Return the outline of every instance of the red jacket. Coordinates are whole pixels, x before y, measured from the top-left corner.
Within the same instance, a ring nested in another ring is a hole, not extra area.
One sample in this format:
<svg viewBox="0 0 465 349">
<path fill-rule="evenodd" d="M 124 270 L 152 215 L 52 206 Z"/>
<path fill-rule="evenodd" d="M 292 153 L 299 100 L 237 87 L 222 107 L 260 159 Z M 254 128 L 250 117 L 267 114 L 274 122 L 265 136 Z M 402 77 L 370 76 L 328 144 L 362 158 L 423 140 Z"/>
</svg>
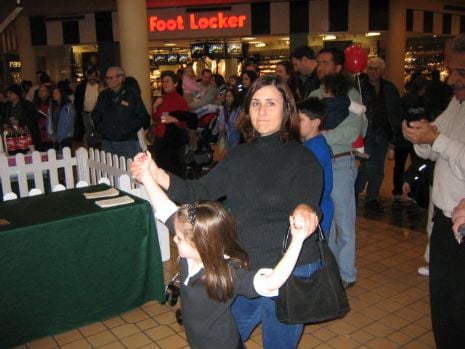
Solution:
<svg viewBox="0 0 465 349">
<path fill-rule="evenodd" d="M 152 114 L 152 118 L 155 124 L 155 129 L 154 133 L 156 138 L 163 138 L 165 134 L 166 130 L 166 125 L 161 122 L 161 116 L 163 112 L 185 111 L 189 111 L 189 108 L 184 98 L 175 91 L 171 92 L 162 96 L 163 101 L 156 111 Z M 186 128 L 187 124 L 185 122 L 179 121 L 175 124 L 179 127 Z"/>
</svg>

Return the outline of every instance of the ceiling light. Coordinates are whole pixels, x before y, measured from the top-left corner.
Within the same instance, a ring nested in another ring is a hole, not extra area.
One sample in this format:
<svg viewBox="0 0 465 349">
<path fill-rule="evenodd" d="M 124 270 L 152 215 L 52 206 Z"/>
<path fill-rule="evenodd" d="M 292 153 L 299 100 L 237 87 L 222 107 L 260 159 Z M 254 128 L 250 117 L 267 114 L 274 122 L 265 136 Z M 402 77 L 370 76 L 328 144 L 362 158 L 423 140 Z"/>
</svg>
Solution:
<svg viewBox="0 0 465 349">
<path fill-rule="evenodd" d="M 258 43 L 254 46 L 258 48 L 259 47 L 265 47 L 266 45 L 266 43 L 261 42 L 259 43 Z"/>
<path fill-rule="evenodd" d="M 165 43 L 164 46 L 170 46 L 171 47 L 176 46 L 176 43 Z"/>
<path fill-rule="evenodd" d="M 243 37 L 242 40 L 249 41 L 257 39 L 254 37 Z"/>
<path fill-rule="evenodd" d="M 335 40 L 337 38 L 336 35 L 325 35 L 324 37 L 323 35 L 323 40 L 327 41 L 331 40 Z"/>
<path fill-rule="evenodd" d="M 364 35 L 367 37 L 379 36 L 382 34 L 379 32 L 369 32 Z"/>
<path fill-rule="evenodd" d="M 278 40 L 287 41 L 289 40 L 289 37 L 283 37 Z"/>
</svg>

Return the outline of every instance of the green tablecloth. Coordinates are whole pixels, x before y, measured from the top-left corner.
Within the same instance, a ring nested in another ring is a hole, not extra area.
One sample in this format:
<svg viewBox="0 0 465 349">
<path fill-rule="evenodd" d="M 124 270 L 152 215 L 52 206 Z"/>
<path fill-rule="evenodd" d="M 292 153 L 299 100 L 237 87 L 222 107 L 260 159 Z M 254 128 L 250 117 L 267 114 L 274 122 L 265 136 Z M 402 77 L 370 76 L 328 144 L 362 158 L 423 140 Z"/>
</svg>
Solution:
<svg viewBox="0 0 465 349">
<path fill-rule="evenodd" d="M 10 225 L 0 227 L 0 348 L 14 346 L 30 340 L 65 331 L 108 318 L 137 307 L 150 300 L 164 300 L 163 270 L 153 214 L 149 203 L 134 197 L 135 202 L 128 205 L 102 209 L 91 200 L 86 200 L 81 193 L 103 190 L 105 185 L 58 192 L 0 203 L 0 217 L 11 221 Z"/>
</svg>

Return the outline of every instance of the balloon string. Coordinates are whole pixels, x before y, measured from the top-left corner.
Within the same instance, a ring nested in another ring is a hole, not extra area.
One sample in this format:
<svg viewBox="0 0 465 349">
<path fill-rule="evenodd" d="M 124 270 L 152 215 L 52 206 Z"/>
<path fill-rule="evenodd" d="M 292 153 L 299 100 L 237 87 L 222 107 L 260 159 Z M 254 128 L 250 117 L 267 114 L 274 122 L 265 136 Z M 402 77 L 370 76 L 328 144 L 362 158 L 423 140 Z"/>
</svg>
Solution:
<svg viewBox="0 0 465 349">
<path fill-rule="evenodd" d="M 362 104 L 364 104 L 363 101 L 363 96 L 361 88 L 360 77 L 360 73 L 356 73 L 358 85 L 361 99 L 362 100 Z"/>
</svg>

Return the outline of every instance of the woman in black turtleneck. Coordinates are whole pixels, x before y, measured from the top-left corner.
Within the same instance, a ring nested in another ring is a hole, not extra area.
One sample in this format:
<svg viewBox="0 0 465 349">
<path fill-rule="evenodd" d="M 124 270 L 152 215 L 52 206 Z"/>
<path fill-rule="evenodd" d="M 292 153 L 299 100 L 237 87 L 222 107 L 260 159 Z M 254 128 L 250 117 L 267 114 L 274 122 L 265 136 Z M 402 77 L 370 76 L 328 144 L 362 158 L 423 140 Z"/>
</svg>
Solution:
<svg viewBox="0 0 465 349">
<path fill-rule="evenodd" d="M 323 186 L 322 171 L 318 161 L 311 152 L 299 143 L 299 120 L 293 97 L 287 85 L 279 77 L 267 75 L 260 78 L 253 83 L 247 93 L 244 106 L 246 111 L 239 126 L 246 143 L 236 147 L 205 176 L 197 180 L 184 180 L 152 165 L 151 169 L 152 175 L 159 185 L 166 189 L 171 199 L 180 203 L 187 203 L 198 199 L 215 200 L 225 196 L 228 206 L 236 220 L 240 242 L 249 256 L 251 269 L 274 267 L 280 254 L 283 237 L 287 229 L 290 214 L 298 204 L 304 203 L 311 207 L 320 215 L 319 202 Z M 232 311 L 243 342 L 245 342 L 255 327 L 262 322 L 263 341 L 266 348 L 296 348 L 303 329 L 303 325 L 287 325 L 277 321 L 274 300 L 262 296 L 251 300 L 239 295 L 233 304 Z M 311 275 L 320 265 L 317 238 L 318 234 L 313 234 L 305 243 L 294 273 L 303 277 Z M 132 165 L 133 173 L 138 171 Z"/>
</svg>

